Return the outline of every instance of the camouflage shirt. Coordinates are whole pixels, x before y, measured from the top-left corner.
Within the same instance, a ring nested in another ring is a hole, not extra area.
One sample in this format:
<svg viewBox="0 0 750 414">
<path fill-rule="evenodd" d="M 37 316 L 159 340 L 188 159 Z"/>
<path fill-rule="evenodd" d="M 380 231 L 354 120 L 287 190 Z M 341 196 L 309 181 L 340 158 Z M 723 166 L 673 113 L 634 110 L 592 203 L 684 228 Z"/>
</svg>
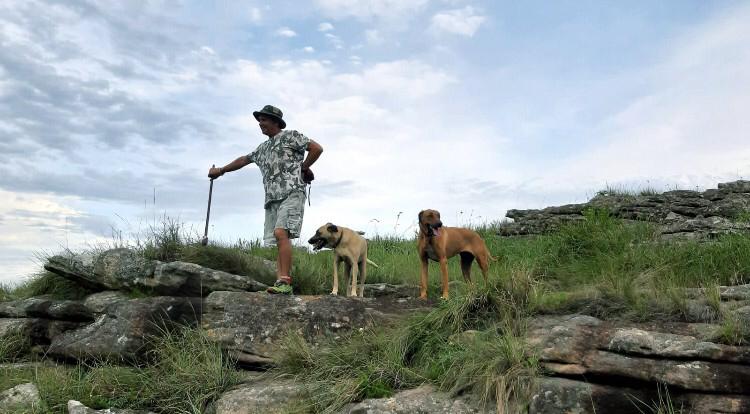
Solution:
<svg viewBox="0 0 750 414">
<path fill-rule="evenodd" d="M 291 193 L 296 190 L 304 192 L 305 186 L 301 174 L 301 167 L 310 139 L 295 130 L 284 130 L 260 144 L 254 151 L 247 155 L 247 160 L 257 165 L 261 171 L 265 192 L 265 205 L 271 202 L 285 199 Z"/>
</svg>

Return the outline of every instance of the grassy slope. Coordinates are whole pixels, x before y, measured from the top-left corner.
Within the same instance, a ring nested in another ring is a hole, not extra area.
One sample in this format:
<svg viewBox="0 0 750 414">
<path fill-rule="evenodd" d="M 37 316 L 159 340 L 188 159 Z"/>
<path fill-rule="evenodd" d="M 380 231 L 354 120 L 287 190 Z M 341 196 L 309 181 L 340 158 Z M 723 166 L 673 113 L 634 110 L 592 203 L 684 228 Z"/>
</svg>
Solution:
<svg viewBox="0 0 750 414">
<path fill-rule="evenodd" d="M 534 356 L 522 347 L 524 319 L 536 313 L 557 313 L 583 311 L 601 317 L 616 317 L 634 320 L 681 319 L 685 304 L 684 288 L 750 283 L 750 235 L 726 236 L 710 243 L 665 243 L 657 241 L 649 224 L 627 224 L 592 210 L 583 222 L 562 228 L 554 234 L 532 237 L 500 238 L 491 225 L 477 229 L 498 261 L 490 265 L 490 285 L 484 288 L 478 268 L 474 265 L 474 279 L 479 289 L 469 291 L 461 281 L 451 288 L 453 299 L 429 313 L 417 315 L 403 325 L 356 333 L 347 341 L 340 341 L 334 346 L 315 349 L 298 337 L 290 337 L 277 373 L 296 376 L 309 385 L 311 399 L 296 408 L 305 411 L 328 411 L 354 399 L 388 395 L 399 389 L 428 381 L 455 393 L 472 390 L 486 400 L 505 401 L 508 394 L 523 395 L 537 370 Z M 142 378 L 143 372 L 125 368 L 103 367 L 118 385 L 98 384 L 97 367 L 45 373 L 2 375 L 0 389 L 24 378 L 35 379 L 38 384 L 59 384 L 42 394 L 50 407 L 58 407 L 64 394 L 99 407 L 110 405 L 134 407 L 149 403 L 162 407 L 156 399 L 128 378 Z M 183 260 L 239 274 L 256 275 L 260 265 L 251 256 L 275 259 L 275 251 L 249 242 L 201 247 L 195 238 L 185 237 L 176 223 L 167 222 L 137 246 L 147 257 L 163 260 Z M 381 267 L 370 267 L 367 282 L 418 284 L 419 266 L 415 241 L 377 236 L 370 241 L 369 257 Z M 299 248 L 295 252 L 294 277 L 297 294 L 322 294 L 331 290 L 332 252 L 311 253 Z M 69 298 L 87 293 L 50 274 L 43 274 L 25 285 L 14 289 L 0 289 L 0 298 L 9 299 L 47 293 Z M 186 368 L 160 377 L 159 382 L 182 381 L 195 382 L 215 391 L 222 387 L 205 385 L 203 381 L 222 385 L 228 371 L 212 369 L 204 380 L 195 380 L 196 369 Z M 750 337 L 748 329 L 730 318 L 723 319 L 719 338 L 728 343 L 745 344 Z M 212 398 L 195 389 L 184 395 L 172 390 L 180 401 L 192 404 Z M 430 296 L 439 295 L 439 271 L 434 263 L 430 269 Z M 461 280 L 457 258 L 450 261 L 449 272 L 453 281 Z M 18 358 L 10 345 L 4 359 Z M 189 354 L 176 359 L 190 359 Z"/>
</svg>

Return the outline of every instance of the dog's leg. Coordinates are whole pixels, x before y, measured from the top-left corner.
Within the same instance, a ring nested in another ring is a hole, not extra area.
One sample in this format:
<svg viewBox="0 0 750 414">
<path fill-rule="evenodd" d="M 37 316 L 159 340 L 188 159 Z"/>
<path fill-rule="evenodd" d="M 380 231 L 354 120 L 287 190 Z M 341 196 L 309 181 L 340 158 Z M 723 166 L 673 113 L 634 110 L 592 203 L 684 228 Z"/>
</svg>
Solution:
<svg viewBox="0 0 750 414">
<path fill-rule="evenodd" d="M 474 255 L 468 252 L 461 252 L 460 255 L 461 264 L 461 268 L 464 280 L 468 284 L 472 284 L 471 275 L 471 267 L 474 260 Z"/>
<path fill-rule="evenodd" d="M 359 270 L 359 263 L 354 262 L 350 265 L 351 285 L 350 295 L 348 296 L 352 296 L 356 297 L 357 295 L 357 282 Z"/>
<path fill-rule="evenodd" d="M 442 277 L 442 299 L 449 299 L 449 290 L 448 286 L 449 282 L 448 273 L 448 261 L 447 257 L 440 257 L 440 269 Z"/>
<path fill-rule="evenodd" d="M 367 263 L 366 254 L 363 259 L 359 262 L 360 277 L 360 281 L 358 289 L 358 293 L 357 291 L 359 297 L 363 297 L 364 286 L 366 278 L 367 272 Z"/>
<path fill-rule="evenodd" d="M 421 267 L 420 290 L 420 299 L 427 299 L 427 293 L 428 271 L 428 259 L 426 255 L 422 255 L 421 260 Z"/>
<path fill-rule="evenodd" d="M 339 256 L 337 256 L 334 252 L 333 280 L 333 287 L 331 293 L 331 295 L 337 295 L 338 293 L 338 269 L 340 261 Z"/>
</svg>

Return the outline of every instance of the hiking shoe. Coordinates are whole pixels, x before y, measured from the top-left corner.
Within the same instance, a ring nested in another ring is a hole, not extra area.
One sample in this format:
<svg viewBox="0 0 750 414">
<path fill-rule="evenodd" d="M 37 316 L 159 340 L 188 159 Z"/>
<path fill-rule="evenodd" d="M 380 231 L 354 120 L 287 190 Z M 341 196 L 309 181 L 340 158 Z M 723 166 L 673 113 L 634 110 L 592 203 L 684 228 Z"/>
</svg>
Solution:
<svg viewBox="0 0 750 414">
<path fill-rule="evenodd" d="M 284 280 L 277 280 L 273 286 L 267 288 L 267 292 L 273 294 L 292 294 L 293 292 L 292 286 Z"/>
</svg>

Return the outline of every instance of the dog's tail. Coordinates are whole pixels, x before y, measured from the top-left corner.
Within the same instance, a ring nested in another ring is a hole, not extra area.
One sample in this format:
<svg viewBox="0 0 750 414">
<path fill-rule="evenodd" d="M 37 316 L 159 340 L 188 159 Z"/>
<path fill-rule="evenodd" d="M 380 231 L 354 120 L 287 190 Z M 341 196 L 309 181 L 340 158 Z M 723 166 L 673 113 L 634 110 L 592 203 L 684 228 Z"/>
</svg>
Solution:
<svg viewBox="0 0 750 414">
<path fill-rule="evenodd" d="M 368 263 L 373 266 L 377 268 L 379 268 L 379 265 L 378 265 L 370 260 L 371 259 L 366 259 L 367 263 Z"/>
</svg>

